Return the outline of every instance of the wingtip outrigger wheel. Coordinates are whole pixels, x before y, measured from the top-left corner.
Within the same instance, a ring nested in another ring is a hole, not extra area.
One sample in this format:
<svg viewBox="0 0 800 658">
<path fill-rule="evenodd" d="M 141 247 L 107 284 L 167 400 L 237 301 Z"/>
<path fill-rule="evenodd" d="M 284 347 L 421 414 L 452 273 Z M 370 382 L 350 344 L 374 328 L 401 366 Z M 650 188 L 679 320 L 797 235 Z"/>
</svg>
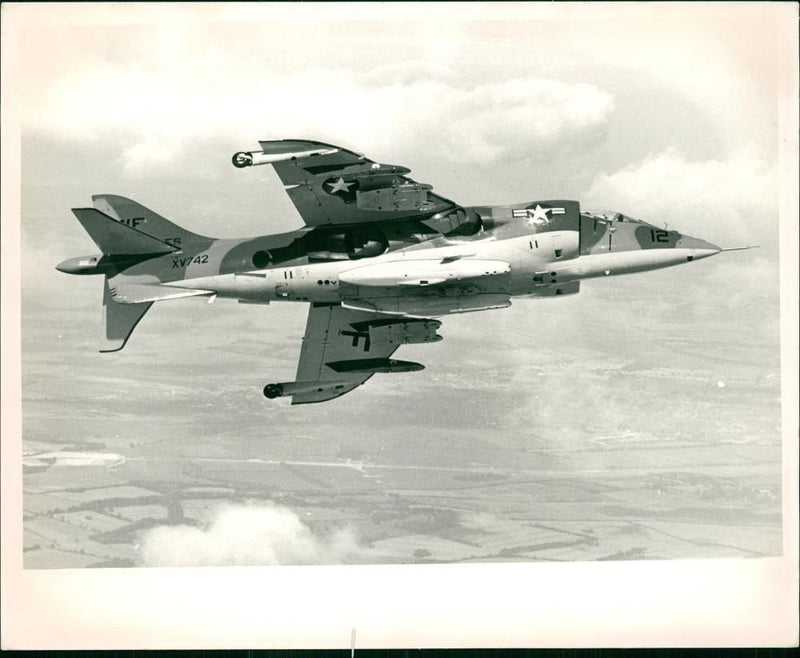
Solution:
<svg viewBox="0 0 800 658">
<path fill-rule="evenodd" d="M 247 152 L 236 152 L 232 157 L 232 163 L 235 167 L 239 168 L 243 168 L 248 167 L 253 165 L 253 158 L 251 154 Z"/>
<path fill-rule="evenodd" d="M 279 397 L 283 394 L 283 387 L 279 384 L 269 384 L 264 387 L 263 392 L 264 396 L 270 399 L 273 399 Z"/>
</svg>

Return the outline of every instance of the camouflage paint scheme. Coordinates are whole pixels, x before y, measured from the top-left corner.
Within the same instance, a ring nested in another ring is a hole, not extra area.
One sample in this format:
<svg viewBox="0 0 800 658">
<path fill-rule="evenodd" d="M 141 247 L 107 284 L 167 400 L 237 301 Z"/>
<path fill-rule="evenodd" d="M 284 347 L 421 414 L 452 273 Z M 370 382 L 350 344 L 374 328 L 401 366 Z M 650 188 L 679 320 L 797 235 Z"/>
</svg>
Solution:
<svg viewBox="0 0 800 658">
<path fill-rule="evenodd" d="M 234 298 L 245 304 L 296 301 L 311 303 L 295 381 L 266 385 L 266 397 L 292 396 L 292 404 L 319 402 L 338 397 L 364 383 L 374 374 L 422 370 L 421 364 L 388 358 L 403 344 L 438 341 L 439 315 L 507 307 L 513 297 L 544 297 L 579 293 L 581 279 L 651 270 L 711 256 L 722 250 L 713 244 L 615 212 L 582 211 L 577 200 L 544 200 L 500 206 L 462 207 L 407 177 L 408 168 L 379 164 L 341 147 L 304 140 L 260 141 L 261 151 L 235 153 L 232 163 L 239 168 L 272 164 L 306 225 L 295 231 L 245 239 L 217 239 L 191 233 L 130 199 L 107 194 L 93 196 L 93 207 L 72 210 L 103 253 L 66 260 L 57 269 L 70 274 L 103 274 L 105 281 L 103 304 L 105 332 L 101 351 L 122 350 L 138 322 L 154 302 L 193 296 Z"/>
</svg>

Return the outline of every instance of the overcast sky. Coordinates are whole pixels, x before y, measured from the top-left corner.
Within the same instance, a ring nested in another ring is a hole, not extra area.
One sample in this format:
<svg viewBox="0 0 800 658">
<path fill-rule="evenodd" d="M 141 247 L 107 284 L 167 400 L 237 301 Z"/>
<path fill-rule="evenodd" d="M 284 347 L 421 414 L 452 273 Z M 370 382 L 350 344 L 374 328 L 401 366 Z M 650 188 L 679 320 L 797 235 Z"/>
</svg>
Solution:
<svg viewBox="0 0 800 658">
<path fill-rule="evenodd" d="M 24 136 L 41 145 L 71 180 L 100 175 L 120 193 L 133 192 L 163 211 L 162 197 L 147 189 L 157 180 L 174 199 L 181 179 L 207 180 L 195 202 L 208 211 L 190 219 L 194 226 L 239 235 L 298 225 L 282 202 L 264 202 L 277 216 L 253 213 L 248 222 L 231 225 L 216 213 L 247 206 L 244 198 L 213 207 L 215 197 L 232 198 L 229 180 L 246 181 L 246 197 L 280 197 L 276 184 L 268 195 L 255 181 L 270 176 L 266 171 L 234 172 L 228 160 L 234 150 L 256 148 L 258 138 L 310 137 L 347 146 L 378 160 L 410 166 L 414 176 L 463 204 L 504 203 L 535 198 L 579 198 L 585 206 L 609 207 L 694 232 L 721 244 L 775 240 L 778 97 L 781 55 L 775 29 L 783 7 L 758 4 L 664 6 L 645 5 L 425 6 L 384 5 L 101 7 L 10 7 L 30 20 L 19 47 Z M 64 170 L 61 158 L 73 159 L 81 168 Z"/>
</svg>

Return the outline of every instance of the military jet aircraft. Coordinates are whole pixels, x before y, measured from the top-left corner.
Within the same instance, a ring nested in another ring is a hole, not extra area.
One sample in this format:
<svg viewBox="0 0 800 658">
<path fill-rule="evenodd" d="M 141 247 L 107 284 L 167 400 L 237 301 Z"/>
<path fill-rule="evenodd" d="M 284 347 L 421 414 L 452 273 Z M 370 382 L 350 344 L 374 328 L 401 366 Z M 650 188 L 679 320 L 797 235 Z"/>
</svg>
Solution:
<svg viewBox="0 0 800 658">
<path fill-rule="evenodd" d="M 508 307 L 512 297 L 548 297 L 578 293 L 582 279 L 640 272 L 698 260 L 724 251 L 716 245 L 618 213 L 581 210 L 577 200 L 542 200 L 502 206 L 463 207 L 432 192 L 432 186 L 412 181 L 405 167 L 381 164 L 339 146 L 305 140 L 260 141 L 260 150 L 235 153 L 232 162 L 238 168 L 269 164 L 274 167 L 306 226 L 292 232 L 245 239 L 218 239 L 191 233 L 130 199 L 110 194 L 93 195 L 93 207 L 71 210 L 102 253 L 63 261 L 56 268 L 69 274 L 104 274 L 104 331 L 101 352 L 122 350 L 136 325 L 154 302 L 188 297 L 233 298 L 242 303 L 303 302 L 310 305 L 295 381 L 267 384 L 263 392 L 267 398 L 290 396 L 294 405 L 334 399 L 360 386 L 374 374 L 422 370 L 422 364 L 390 358 L 400 345 L 440 341 L 440 317 L 451 314 Z"/>
</svg>

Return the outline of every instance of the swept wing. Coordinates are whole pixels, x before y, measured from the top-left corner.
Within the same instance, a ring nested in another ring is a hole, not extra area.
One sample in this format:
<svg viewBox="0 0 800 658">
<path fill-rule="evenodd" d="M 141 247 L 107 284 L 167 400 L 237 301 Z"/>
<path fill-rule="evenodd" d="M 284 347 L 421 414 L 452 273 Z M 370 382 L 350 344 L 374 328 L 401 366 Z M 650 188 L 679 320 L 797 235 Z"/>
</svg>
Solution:
<svg viewBox="0 0 800 658">
<path fill-rule="evenodd" d="M 441 337 L 436 332 L 441 322 L 427 318 L 398 318 L 344 308 L 338 304 L 312 304 L 310 308 L 295 381 L 269 385 L 264 389 L 267 397 L 292 396 L 292 404 L 320 402 L 338 397 L 356 388 L 377 372 L 403 372 L 423 369 L 421 364 L 389 358 L 401 344 L 439 341 Z"/>
<path fill-rule="evenodd" d="M 260 141 L 261 151 L 235 153 L 232 163 L 239 168 L 267 164 L 273 166 L 306 225 L 354 224 L 413 218 L 438 222 L 445 221 L 457 225 L 466 220 L 466 213 L 452 201 L 432 192 L 432 186 L 414 181 L 406 175 L 411 171 L 403 166 L 380 164 L 348 149 L 315 141 L 293 140 Z"/>
</svg>

